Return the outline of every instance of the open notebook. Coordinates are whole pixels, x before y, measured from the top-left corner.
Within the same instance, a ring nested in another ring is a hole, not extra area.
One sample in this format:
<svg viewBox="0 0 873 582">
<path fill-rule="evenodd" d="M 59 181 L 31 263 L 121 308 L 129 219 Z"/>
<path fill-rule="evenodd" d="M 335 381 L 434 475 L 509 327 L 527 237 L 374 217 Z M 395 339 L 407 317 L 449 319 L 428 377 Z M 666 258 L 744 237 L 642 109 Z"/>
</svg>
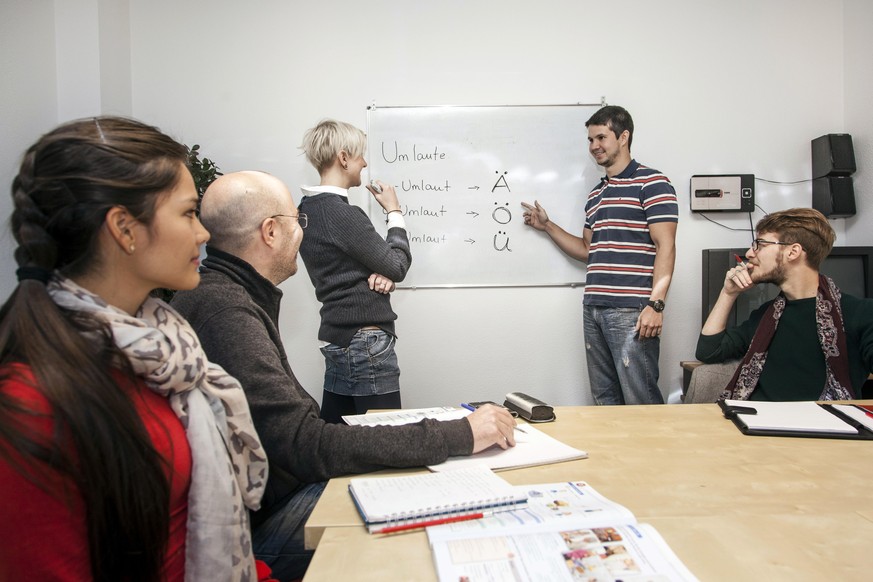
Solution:
<svg viewBox="0 0 873 582">
<path fill-rule="evenodd" d="M 572 447 L 550 436 L 528 424 L 519 423 L 515 432 L 516 447 L 505 449 L 495 446 L 470 456 L 451 457 L 442 463 L 427 467 L 436 472 L 481 465 L 497 471 L 506 469 L 548 464 L 589 457 L 587 452 Z M 347 424 L 362 426 L 395 425 L 418 422 L 426 418 L 438 420 L 453 420 L 465 417 L 471 412 L 462 408 L 448 407 L 407 409 L 342 417 Z"/>
<path fill-rule="evenodd" d="M 482 519 L 426 528 L 440 582 L 512 580 L 516 582 L 535 581 L 625 580 L 642 582 L 691 581 L 697 580 L 652 526 L 639 523 L 628 509 L 604 497 L 583 481 L 515 486 L 528 497 L 527 508 L 497 513 Z"/>
<path fill-rule="evenodd" d="M 451 457 L 444 462 L 437 465 L 427 466 L 431 471 L 447 471 L 465 467 L 483 465 L 496 471 L 508 469 L 548 464 L 589 457 L 586 452 L 570 446 L 550 436 L 528 424 L 519 423 L 515 430 L 516 446 L 505 449 L 495 446 L 470 456 L 463 456 Z"/>
</svg>

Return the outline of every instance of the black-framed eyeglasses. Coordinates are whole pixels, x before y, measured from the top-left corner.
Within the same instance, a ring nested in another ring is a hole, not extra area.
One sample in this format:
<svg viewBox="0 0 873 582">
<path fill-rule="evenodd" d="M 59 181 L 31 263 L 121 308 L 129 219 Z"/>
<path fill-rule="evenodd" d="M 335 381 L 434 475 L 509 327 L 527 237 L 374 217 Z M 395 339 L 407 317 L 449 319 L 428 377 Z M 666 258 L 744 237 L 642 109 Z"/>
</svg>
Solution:
<svg viewBox="0 0 873 582">
<path fill-rule="evenodd" d="M 308 216 L 304 213 L 300 213 L 296 215 L 275 214 L 267 218 L 285 217 L 292 218 L 297 220 L 301 227 L 301 228 L 305 229 L 308 225 Z"/>
<path fill-rule="evenodd" d="M 758 252 L 761 245 L 767 245 L 771 244 L 782 245 L 786 246 L 794 244 L 794 243 L 775 241 L 771 241 L 763 239 L 754 239 L 752 242 L 751 247 L 753 251 Z"/>
</svg>

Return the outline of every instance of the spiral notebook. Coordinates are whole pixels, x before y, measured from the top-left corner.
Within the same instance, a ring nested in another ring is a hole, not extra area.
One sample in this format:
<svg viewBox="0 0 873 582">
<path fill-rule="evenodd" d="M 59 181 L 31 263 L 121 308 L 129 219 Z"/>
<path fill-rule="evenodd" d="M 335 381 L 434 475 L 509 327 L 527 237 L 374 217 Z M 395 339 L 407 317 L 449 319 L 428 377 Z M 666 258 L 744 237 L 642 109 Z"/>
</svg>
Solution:
<svg viewBox="0 0 873 582">
<path fill-rule="evenodd" d="M 351 478 L 349 486 L 349 491 L 369 531 L 375 533 L 389 526 L 418 524 L 422 525 L 435 520 L 523 508 L 527 502 L 526 493 L 518 490 L 483 465 L 445 472 L 407 475 L 396 477 L 369 477 Z"/>
</svg>

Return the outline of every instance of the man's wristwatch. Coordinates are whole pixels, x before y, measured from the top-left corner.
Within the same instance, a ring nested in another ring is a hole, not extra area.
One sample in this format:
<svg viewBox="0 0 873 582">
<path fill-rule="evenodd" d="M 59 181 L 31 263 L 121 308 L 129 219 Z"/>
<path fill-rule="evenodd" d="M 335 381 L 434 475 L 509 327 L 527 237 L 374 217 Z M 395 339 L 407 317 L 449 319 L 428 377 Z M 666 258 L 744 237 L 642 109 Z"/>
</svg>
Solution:
<svg viewBox="0 0 873 582">
<path fill-rule="evenodd" d="M 654 311 L 659 313 L 663 312 L 665 308 L 665 304 L 664 300 L 659 299 L 653 301 L 651 300 L 647 301 L 647 305 L 653 309 Z"/>
</svg>

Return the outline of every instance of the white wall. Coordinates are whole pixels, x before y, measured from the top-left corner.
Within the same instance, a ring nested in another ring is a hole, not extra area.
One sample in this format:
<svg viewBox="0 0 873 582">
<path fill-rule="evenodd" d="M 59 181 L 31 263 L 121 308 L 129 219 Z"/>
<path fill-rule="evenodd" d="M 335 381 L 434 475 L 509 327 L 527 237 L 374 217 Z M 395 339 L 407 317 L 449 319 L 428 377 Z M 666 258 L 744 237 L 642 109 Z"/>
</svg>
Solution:
<svg viewBox="0 0 873 582">
<path fill-rule="evenodd" d="M 871 71 L 871 56 L 873 52 L 873 37 L 870 32 L 873 21 L 873 3 L 868 0 L 844 0 L 845 108 L 845 131 L 852 134 L 858 171 L 852 176 L 858 212 L 854 217 L 847 219 L 847 235 L 845 245 L 873 245 L 873 231 L 870 227 L 873 217 L 873 139 L 873 116 L 870 111 L 873 100 L 873 75 Z"/>
<path fill-rule="evenodd" d="M 748 244 L 750 234 L 720 227 L 688 211 L 688 181 L 694 173 L 742 172 L 777 181 L 805 180 L 810 176 L 809 141 L 829 132 L 853 132 L 860 171 L 855 179 L 859 217 L 833 221 L 841 243 L 873 244 L 862 217 L 869 223 L 869 164 L 870 122 L 865 110 L 872 76 L 865 61 L 871 42 L 862 34 L 873 25 L 871 10 L 862 0 L 662 1 L 633 0 L 611 5 L 575 0 L 545 0 L 535 3 L 445 0 L 440 3 L 264 0 L 246 5 L 230 0 L 130 0 L 130 97 L 133 115 L 160 126 L 188 144 L 196 143 L 226 171 L 254 168 L 272 172 L 293 186 L 318 180 L 297 149 L 303 132 L 323 117 L 337 117 L 364 127 L 366 105 L 567 103 L 606 100 L 629 108 L 635 119 L 634 157 L 670 175 L 681 199 L 677 267 L 668 301 L 661 361 L 662 391 L 675 397 L 682 380 L 678 361 L 692 358 L 700 323 L 700 249 Z M 395 294 L 405 406 L 450 404 L 469 399 L 500 399 L 507 390 L 523 390 L 557 404 L 589 403 L 581 328 L 581 290 L 549 289 L 472 289 L 400 291 Z M 304 271 L 285 284 L 282 329 L 291 362 L 304 385 L 319 398 L 323 363 L 316 346 L 319 306 Z M 757 182 L 757 202 L 766 211 L 811 204 L 809 182 L 789 187 Z M 748 228 L 748 216 L 729 214 L 713 217 L 732 229 Z M 18 53 L 32 67 L 40 62 Z"/>
<path fill-rule="evenodd" d="M 0 124 L 4 132 L 0 144 L 0 215 L 3 221 L 0 231 L 0 295 L 4 300 L 15 287 L 13 251 L 15 242 L 7 226 L 12 207 L 10 185 L 17 172 L 24 150 L 41 135 L 62 121 L 103 113 L 131 115 L 130 82 L 129 19 L 126 0 L 4 0 L 0 5 Z"/>
<path fill-rule="evenodd" d="M 0 5 L 0 98 L 0 127 L 2 131 L 0 142 L 0 230 L 0 296 L 4 300 L 16 286 L 14 273 L 16 266 L 12 254 L 16 245 L 8 227 L 8 219 L 12 211 L 11 182 L 16 174 L 24 150 L 41 134 L 57 123 L 57 105 L 53 2 L 49 0 L 4 0 Z"/>
</svg>

